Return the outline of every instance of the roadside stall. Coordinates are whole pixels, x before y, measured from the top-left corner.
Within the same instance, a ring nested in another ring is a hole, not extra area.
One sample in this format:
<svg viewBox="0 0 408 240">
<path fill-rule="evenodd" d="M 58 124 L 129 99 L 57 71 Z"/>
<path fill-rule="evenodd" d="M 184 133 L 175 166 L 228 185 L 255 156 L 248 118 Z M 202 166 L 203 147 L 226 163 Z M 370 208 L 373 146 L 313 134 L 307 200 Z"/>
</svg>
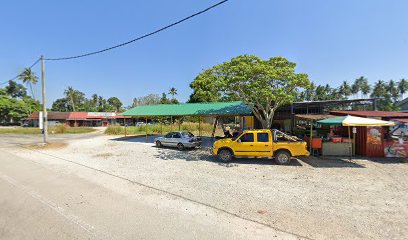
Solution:
<svg viewBox="0 0 408 240">
<path fill-rule="evenodd" d="M 376 119 L 356 117 L 352 116 L 345 116 L 341 117 L 333 118 L 317 121 L 317 123 L 323 126 L 330 126 L 331 128 L 327 138 L 324 139 L 322 147 L 323 151 L 323 155 L 346 155 L 353 156 L 356 152 L 356 144 L 359 144 L 359 148 L 365 149 L 366 156 L 380 157 L 384 155 L 383 147 L 384 131 L 383 126 L 394 126 L 395 123 Z M 342 133 L 341 138 L 335 141 L 329 141 L 339 136 L 331 136 L 330 133 L 334 132 L 333 127 L 337 130 L 341 130 Z M 359 133 L 359 135 L 355 134 Z"/>
<path fill-rule="evenodd" d="M 323 136 L 327 133 L 326 129 L 316 128 L 316 121 L 329 118 L 336 118 L 337 116 L 330 115 L 326 114 L 296 114 L 295 117 L 295 128 L 293 134 L 305 140 L 310 153 L 313 155 L 320 155 L 322 152 L 322 144 Z"/>
</svg>

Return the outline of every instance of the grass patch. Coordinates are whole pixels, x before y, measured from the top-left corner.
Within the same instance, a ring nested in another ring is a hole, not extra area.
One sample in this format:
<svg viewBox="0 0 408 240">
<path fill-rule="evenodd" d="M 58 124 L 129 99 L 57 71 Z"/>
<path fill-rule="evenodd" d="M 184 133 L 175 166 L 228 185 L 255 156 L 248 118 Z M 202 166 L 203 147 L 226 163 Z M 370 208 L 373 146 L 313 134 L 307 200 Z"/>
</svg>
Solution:
<svg viewBox="0 0 408 240">
<path fill-rule="evenodd" d="M 67 126 L 60 124 L 62 125 L 52 126 L 48 127 L 48 133 L 51 134 L 74 134 L 89 133 L 94 131 L 96 130 L 90 127 L 75 127 L 77 128 Z M 42 130 L 38 128 L 33 128 L 13 127 L 1 127 L 0 130 L 0 134 L 41 134 Z"/>
<path fill-rule="evenodd" d="M 164 134 L 168 132 L 175 131 L 187 131 L 191 132 L 197 136 L 199 132 L 199 123 L 188 122 L 180 125 L 176 124 L 170 125 L 148 125 L 147 128 L 148 134 Z M 126 129 L 122 126 L 116 125 L 106 127 L 105 134 L 112 135 L 124 135 Z M 126 130 L 128 135 L 142 135 L 146 133 L 146 126 L 142 126 L 138 127 L 134 126 L 129 126 Z M 213 125 L 208 123 L 202 123 L 201 126 L 202 136 L 210 136 L 213 129 Z"/>
</svg>

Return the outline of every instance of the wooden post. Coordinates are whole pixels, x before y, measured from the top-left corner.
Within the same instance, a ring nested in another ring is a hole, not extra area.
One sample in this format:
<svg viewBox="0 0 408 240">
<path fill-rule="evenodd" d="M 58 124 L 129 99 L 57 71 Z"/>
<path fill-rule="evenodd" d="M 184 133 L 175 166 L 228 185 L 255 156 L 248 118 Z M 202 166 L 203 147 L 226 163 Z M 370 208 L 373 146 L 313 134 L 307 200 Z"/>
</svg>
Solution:
<svg viewBox="0 0 408 240">
<path fill-rule="evenodd" d="M 146 130 L 146 143 L 148 143 L 148 128 L 147 121 L 147 117 L 145 118 L 146 122 L 145 128 Z"/>
<path fill-rule="evenodd" d="M 353 130 L 353 153 L 352 151 L 353 155 L 354 156 L 355 156 L 356 146 L 355 148 L 356 144 L 356 134 Z"/>
<path fill-rule="evenodd" d="M 161 128 L 160 132 L 162 136 L 163 134 L 163 125 L 162 121 L 160 122 Z"/>
<path fill-rule="evenodd" d="M 349 140 L 349 144 L 350 154 L 350 161 L 352 158 L 352 146 L 351 139 L 350 126 L 348 126 L 348 133 L 349 137 L 348 135 Z"/>
<path fill-rule="evenodd" d="M 171 115 L 170 122 L 170 126 L 172 132 L 172 117 Z"/>
</svg>

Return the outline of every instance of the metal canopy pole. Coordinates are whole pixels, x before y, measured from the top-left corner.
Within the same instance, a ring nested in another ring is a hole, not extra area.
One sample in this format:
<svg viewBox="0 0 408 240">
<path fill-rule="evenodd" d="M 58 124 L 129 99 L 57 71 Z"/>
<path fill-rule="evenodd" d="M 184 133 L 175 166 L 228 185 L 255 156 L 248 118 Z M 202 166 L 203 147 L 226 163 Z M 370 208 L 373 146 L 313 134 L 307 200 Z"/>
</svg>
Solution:
<svg viewBox="0 0 408 240">
<path fill-rule="evenodd" d="M 309 145 L 310 144 L 309 148 L 310 150 L 311 155 L 312 153 L 312 141 L 313 135 L 312 137 L 313 131 L 312 133 L 313 129 L 313 120 L 311 120 L 310 125 L 310 138 L 309 143 L 310 141 Z"/>
<path fill-rule="evenodd" d="M 146 123 L 145 127 L 146 131 L 146 143 L 148 143 L 148 130 L 147 126 L 148 128 L 147 121 L 147 116 L 145 117 Z"/>
<path fill-rule="evenodd" d="M 200 115 L 200 120 L 198 122 L 198 135 L 202 136 L 200 135 L 202 135 L 201 132 L 201 117 Z"/>
<path fill-rule="evenodd" d="M 348 133 L 349 143 L 350 157 L 350 161 L 352 158 L 352 146 L 351 139 L 350 126 L 348 126 Z"/>
<path fill-rule="evenodd" d="M 127 135 L 127 124 L 126 117 L 124 117 L 124 130 L 125 138 Z"/>
</svg>

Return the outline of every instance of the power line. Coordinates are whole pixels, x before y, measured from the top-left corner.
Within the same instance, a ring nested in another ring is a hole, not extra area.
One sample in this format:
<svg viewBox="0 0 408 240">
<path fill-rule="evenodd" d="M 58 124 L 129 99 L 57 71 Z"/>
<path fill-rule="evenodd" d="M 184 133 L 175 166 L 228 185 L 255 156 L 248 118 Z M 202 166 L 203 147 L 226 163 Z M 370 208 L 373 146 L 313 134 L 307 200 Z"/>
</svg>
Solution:
<svg viewBox="0 0 408 240">
<path fill-rule="evenodd" d="M 12 81 L 18 78 L 21 74 L 19 74 L 17 75 L 13 78 L 1 83 L 0 82 L 0 86 L 6 84 L 10 81 Z M 41 60 L 40 58 L 38 59 L 29 67 L 27 68 L 29 69 L 33 68 L 36 64 L 39 64 L 37 63 Z"/>
<path fill-rule="evenodd" d="M 100 50 L 83 54 L 74 56 L 67 57 L 51 58 L 47 58 L 44 60 L 55 61 L 66 60 L 80 58 L 88 56 L 97 54 L 117 48 L 127 45 L 142 39 L 153 35 L 172 27 L 192 18 L 202 14 L 216 7 L 225 3 L 230 0 L 223 0 L 205 9 L 191 15 L 173 23 L 154 31 L 126 42 L 107 48 Z"/>
</svg>

